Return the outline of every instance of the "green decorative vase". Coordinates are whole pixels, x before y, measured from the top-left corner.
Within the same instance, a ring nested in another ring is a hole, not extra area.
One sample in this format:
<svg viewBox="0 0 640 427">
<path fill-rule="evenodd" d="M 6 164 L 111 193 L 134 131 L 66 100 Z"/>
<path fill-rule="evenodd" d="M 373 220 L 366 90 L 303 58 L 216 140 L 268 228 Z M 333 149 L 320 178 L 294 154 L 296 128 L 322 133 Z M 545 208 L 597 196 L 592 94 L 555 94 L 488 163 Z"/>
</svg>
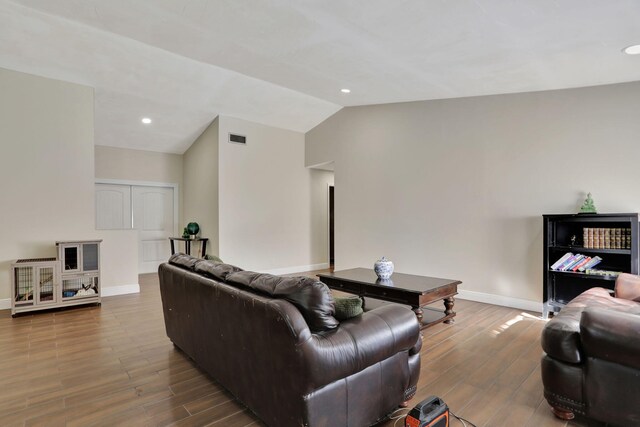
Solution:
<svg viewBox="0 0 640 427">
<path fill-rule="evenodd" d="M 200 229 L 198 223 L 194 222 L 189 222 L 186 228 L 188 232 L 189 235 L 196 235 L 199 233 Z"/>
</svg>

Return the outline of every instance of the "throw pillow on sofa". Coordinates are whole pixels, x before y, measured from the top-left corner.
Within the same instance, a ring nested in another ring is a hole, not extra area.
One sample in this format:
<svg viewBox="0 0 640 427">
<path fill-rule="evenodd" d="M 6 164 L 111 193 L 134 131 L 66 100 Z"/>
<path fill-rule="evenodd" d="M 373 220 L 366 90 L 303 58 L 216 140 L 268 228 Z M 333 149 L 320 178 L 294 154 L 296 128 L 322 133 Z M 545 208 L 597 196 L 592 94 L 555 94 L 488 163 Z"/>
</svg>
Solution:
<svg viewBox="0 0 640 427">
<path fill-rule="evenodd" d="M 316 332 L 330 330 L 335 328 L 340 324 L 334 316 L 335 310 L 333 295 L 325 284 L 307 277 L 283 277 L 247 271 L 230 273 L 226 279 L 227 283 L 244 286 L 271 296 L 284 298 L 296 306 L 312 331 Z"/>
<path fill-rule="evenodd" d="M 335 307 L 335 318 L 340 321 L 347 320 L 360 315 L 363 313 L 363 303 L 362 299 L 358 296 L 349 296 L 347 297 L 334 297 Z"/>
<path fill-rule="evenodd" d="M 218 263 L 224 263 L 218 256 L 209 254 L 206 254 L 204 258 L 206 260 L 212 261 Z"/>
</svg>

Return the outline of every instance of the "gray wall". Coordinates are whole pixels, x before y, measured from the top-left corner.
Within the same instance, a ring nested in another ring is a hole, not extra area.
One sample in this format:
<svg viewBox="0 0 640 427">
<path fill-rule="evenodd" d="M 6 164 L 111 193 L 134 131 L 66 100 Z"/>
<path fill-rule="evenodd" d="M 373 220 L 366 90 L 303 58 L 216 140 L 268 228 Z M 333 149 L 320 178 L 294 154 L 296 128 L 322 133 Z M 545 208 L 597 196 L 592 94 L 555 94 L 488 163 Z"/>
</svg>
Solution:
<svg viewBox="0 0 640 427">
<path fill-rule="evenodd" d="M 219 254 L 219 212 L 218 208 L 219 190 L 218 180 L 219 160 L 219 141 L 219 121 L 217 117 L 183 155 L 183 210 L 182 223 L 179 230 L 180 235 L 188 222 L 197 222 L 201 228 L 200 235 L 209 238 L 207 252 L 211 254 Z"/>
<path fill-rule="evenodd" d="M 56 256 L 55 240 L 92 239 L 103 239 L 101 250 L 101 275 L 103 296 L 129 292 L 138 289 L 137 262 L 137 241 L 135 233 L 129 230 L 96 231 L 94 201 L 94 100 L 92 88 L 7 70 L 0 68 L 0 200 L 0 219 L 4 225 L 0 242 L 0 309 L 10 308 L 10 265 L 13 259 Z"/>
<path fill-rule="evenodd" d="M 304 134 L 229 117 L 221 116 L 219 120 L 219 207 L 220 253 L 222 259 L 246 269 L 268 271 L 277 274 L 303 271 L 327 267 L 326 235 L 327 229 L 320 218 L 326 210 L 326 189 L 327 175 L 304 168 Z M 228 133 L 236 133 L 248 137 L 246 146 L 228 142 Z"/>
<path fill-rule="evenodd" d="M 179 204 L 179 224 L 182 224 L 183 159 L 183 155 L 130 149 L 95 145 L 95 178 L 131 181 L 152 182 L 178 184 Z"/>
<path fill-rule="evenodd" d="M 576 213 L 587 192 L 592 192 L 599 212 L 638 212 L 640 208 L 640 171 L 637 165 L 640 154 L 640 82 L 556 91 L 345 108 L 306 134 L 306 166 L 335 160 L 336 208 L 336 268 L 368 267 L 382 255 L 394 260 L 396 271 L 461 279 L 464 297 L 530 308 L 538 307 L 542 297 L 542 213 Z"/>
</svg>

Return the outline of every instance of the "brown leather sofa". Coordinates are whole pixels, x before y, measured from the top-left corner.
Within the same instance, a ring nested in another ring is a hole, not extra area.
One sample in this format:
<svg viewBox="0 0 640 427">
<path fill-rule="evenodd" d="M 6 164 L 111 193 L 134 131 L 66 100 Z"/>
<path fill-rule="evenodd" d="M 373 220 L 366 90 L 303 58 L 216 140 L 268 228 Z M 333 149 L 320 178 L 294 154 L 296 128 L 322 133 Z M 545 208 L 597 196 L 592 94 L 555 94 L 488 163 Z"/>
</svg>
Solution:
<svg viewBox="0 0 640 427">
<path fill-rule="evenodd" d="M 400 306 L 381 307 L 340 323 L 334 317 L 334 301 L 327 286 L 310 278 L 287 278 L 244 271 L 231 265 L 199 260 L 180 253 L 159 267 L 160 288 L 167 334 L 173 343 L 252 411 L 266 424 L 273 427 L 302 426 L 316 427 L 367 426 L 375 424 L 415 394 L 420 368 L 420 334 L 415 315 L 409 310 Z"/>
<path fill-rule="evenodd" d="M 545 326 L 542 335 L 542 346 L 545 352 L 541 362 L 544 395 L 557 417 L 570 420 L 577 414 L 616 426 L 640 426 L 640 277 L 628 274 L 621 274 L 616 281 L 614 296 L 607 289 L 595 288 L 587 290 L 571 301 Z"/>
</svg>

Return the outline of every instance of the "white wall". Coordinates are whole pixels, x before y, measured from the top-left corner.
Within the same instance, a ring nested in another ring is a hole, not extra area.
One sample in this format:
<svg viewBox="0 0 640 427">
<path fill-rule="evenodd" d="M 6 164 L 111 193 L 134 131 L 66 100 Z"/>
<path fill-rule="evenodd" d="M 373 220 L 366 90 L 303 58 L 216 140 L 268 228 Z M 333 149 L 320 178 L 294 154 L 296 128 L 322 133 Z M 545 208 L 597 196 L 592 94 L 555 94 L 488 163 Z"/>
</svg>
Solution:
<svg viewBox="0 0 640 427">
<path fill-rule="evenodd" d="M 0 218 L 4 225 L 0 248 L 0 308 L 8 308 L 10 293 L 10 262 L 16 258 L 56 256 L 55 240 L 106 238 L 94 230 L 94 161 L 93 92 L 91 88 L 0 69 L 0 183 Z M 103 291 L 110 286 L 137 284 L 136 268 L 138 255 L 133 252 L 133 271 L 126 262 L 114 265 L 114 256 L 121 257 L 130 251 L 125 247 L 116 255 L 109 240 L 102 252 L 102 267 L 109 270 L 103 278 Z"/>
<path fill-rule="evenodd" d="M 522 307 L 540 307 L 542 296 L 542 213 L 576 213 L 587 192 L 592 192 L 599 212 L 640 212 L 639 182 L 640 134 L 640 82 L 580 89 L 345 108 L 306 134 L 306 165 L 312 165 L 335 160 L 336 201 L 336 268 L 368 267 L 383 254 L 395 262 L 396 271 L 460 279 L 462 295 L 476 299 L 490 296 L 495 302 Z"/>
<path fill-rule="evenodd" d="M 218 121 L 217 117 L 183 155 L 184 162 L 183 166 L 184 186 L 183 227 L 190 222 L 197 222 L 200 227 L 200 236 L 209 238 L 207 253 L 214 254 L 219 254 L 218 193 Z"/>
<path fill-rule="evenodd" d="M 326 264 L 327 255 L 314 248 L 313 233 L 311 225 L 312 193 L 312 172 L 304 167 L 304 134 L 257 124 L 229 117 L 219 117 L 219 209 L 220 255 L 223 260 L 251 270 L 266 270 L 276 273 L 300 271 Z M 228 143 L 229 132 L 247 136 L 247 146 Z"/>
<path fill-rule="evenodd" d="M 183 202 L 182 198 L 183 178 L 183 156 L 178 154 L 164 153 L 103 146 L 96 145 L 95 150 L 95 178 L 100 179 L 110 179 L 127 181 L 178 184 L 179 208 L 179 223 L 182 224 L 182 210 Z"/>
<path fill-rule="evenodd" d="M 136 230 L 100 230 L 94 232 L 98 238 L 104 239 L 101 245 L 101 265 L 102 297 L 122 294 L 135 293 L 139 292 L 138 273 L 138 236 Z"/>
</svg>

